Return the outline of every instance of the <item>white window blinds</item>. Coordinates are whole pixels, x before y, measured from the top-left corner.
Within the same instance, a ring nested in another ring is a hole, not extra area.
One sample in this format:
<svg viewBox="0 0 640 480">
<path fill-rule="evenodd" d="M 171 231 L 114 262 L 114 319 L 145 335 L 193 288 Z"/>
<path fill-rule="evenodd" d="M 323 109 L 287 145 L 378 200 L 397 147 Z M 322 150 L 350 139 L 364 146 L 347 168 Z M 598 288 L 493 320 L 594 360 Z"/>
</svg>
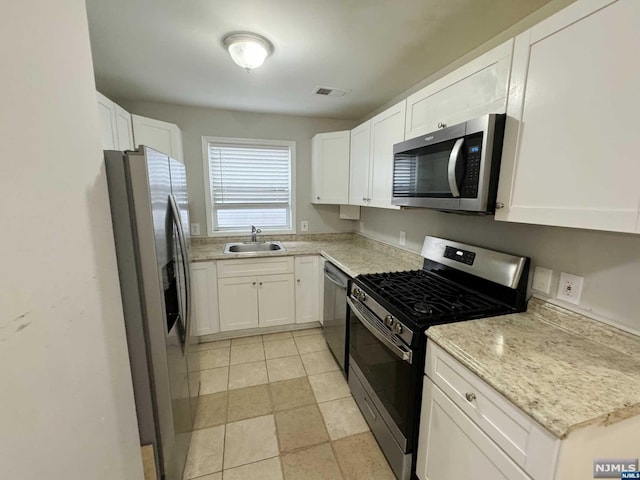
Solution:
<svg viewBox="0 0 640 480">
<path fill-rule="evenodd" d="M 255 225 L 264 230 L 291 230 L 291 151 L 290 146 L 229 144 L 209 142 L 208 147 L 208 155 L 212 221 L 213 231 L 244 231 Z"/>
</svg>

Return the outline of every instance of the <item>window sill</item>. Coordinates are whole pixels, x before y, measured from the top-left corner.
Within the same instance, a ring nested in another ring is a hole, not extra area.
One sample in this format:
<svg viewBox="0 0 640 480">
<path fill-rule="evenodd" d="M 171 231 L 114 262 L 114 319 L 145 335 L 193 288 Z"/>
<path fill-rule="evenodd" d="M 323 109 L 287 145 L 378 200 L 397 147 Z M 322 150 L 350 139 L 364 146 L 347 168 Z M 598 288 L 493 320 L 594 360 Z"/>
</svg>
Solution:
<svg viewBox="0 0 640 480">
<path fill-rule="evenodd" d="M 212 238 L 237 237 L 251 237 L 251 230 L 243 230 L 241 231 L 233 231 L 211 232 L 208 233 L 207 237 Z M 297 233 L 295 229 L 288 229 L 286 230 L 262 230 L 261 233 L 257 234 L 259 239 L 264 236 L 291 235 Z"/>
</svg>

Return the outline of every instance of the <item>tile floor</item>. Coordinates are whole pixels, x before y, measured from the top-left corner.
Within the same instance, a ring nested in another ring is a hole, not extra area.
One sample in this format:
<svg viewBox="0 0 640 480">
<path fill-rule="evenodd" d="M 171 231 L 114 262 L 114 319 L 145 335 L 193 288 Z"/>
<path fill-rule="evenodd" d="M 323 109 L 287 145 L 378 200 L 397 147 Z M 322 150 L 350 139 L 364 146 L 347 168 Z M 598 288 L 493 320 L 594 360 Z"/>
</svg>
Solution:
<svg viewBox="0 0 640 480">
<path fill-rule="evenodd" d="M 216 480 L 394 480 L 394 476 L 351 395 L 348 386 L 329 351 L 319 328 L 205 343 L 198 346 L 201 366 L 201 394 L 196 415 L 196 430 L 193 435 L 184 475 L 185 479 Z"/>
</svg>

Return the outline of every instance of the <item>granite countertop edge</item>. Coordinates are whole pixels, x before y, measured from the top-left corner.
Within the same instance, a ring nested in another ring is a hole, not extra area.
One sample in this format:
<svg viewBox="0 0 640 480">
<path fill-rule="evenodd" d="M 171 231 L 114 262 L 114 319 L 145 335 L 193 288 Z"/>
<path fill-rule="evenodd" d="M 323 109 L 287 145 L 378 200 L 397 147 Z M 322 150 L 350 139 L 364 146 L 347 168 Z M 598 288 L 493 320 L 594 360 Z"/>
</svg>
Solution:
<svg viewBox="0 0 640 480">
<path fill-rule="evenodd" d="M 544 411 L 544 407 L 534 408 L 518 395 L 515 388 L 509 389 L 505 382 L 501 382 L 498 374 L 493 374 L 486 364 L 468 352 L 456 340 L 455 335 L 447 333 L 447 324 L 428 329 L 426 334 L 430 339 L 490 386 L 558 439 L 564 439 L 573 431 L 592 425 L 608 426 L 640 414 L 640 399 L 635 403 L 611 408 L 596 415 L 586 417 L 579 421 L 568 421 Z M 528 311 L 517 314 L 474 320 L 449 325 L 460 325 L 471 322 L 507 322 L 514 317 L 530 317 L 526 320 L 542 322 L 546 326 L 557 329 L 559 335 L 569 335 L 590 345 L 597 344 L 636 360 L 640 360 L 640 338 L 611 326 L 536 298 L 531 298 Z M 566 389 L 566 394 L 587 395 L 592 392 L 576 392 Z M 521 371 L 522 378 L 527 378 L 529 372 Z M 533 402 L 540 406 L 543 402 L 538 399 Z"/>
</svg>

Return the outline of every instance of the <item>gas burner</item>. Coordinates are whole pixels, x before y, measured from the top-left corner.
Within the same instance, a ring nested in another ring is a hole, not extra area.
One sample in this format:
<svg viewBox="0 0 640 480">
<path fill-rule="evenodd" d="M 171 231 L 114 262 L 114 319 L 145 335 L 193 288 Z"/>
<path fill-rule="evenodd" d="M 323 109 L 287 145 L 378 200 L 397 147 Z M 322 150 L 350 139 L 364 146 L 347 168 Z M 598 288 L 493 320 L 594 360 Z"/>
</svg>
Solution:
<svg viewBox="0 0 640 480">
<path fill-rule="evenodd" d="M 415 304 L 414 305 L 414 309 L 417 313 L 430 315 L 433 314 L 433 310 L 432 306 L 427 303 L 423 302 L 419 302 Z"/>
</svg>

